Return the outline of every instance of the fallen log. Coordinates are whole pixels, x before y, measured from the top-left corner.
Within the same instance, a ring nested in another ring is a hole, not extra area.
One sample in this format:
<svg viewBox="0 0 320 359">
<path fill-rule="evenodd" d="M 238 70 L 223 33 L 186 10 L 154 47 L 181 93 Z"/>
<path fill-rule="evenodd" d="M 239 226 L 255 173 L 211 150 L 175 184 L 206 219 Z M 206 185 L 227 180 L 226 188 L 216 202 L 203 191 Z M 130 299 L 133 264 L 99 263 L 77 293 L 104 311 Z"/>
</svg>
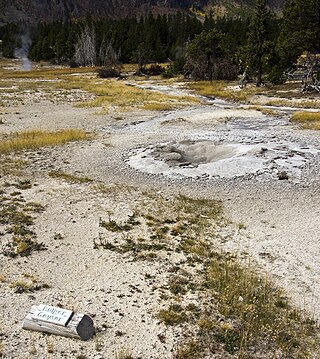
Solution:
<svg viewBox="0 0 320 359">
<path fill-rule="evenodd" d="M 41 304 L 32 306 L 23 323 L 23 329 L 45 332 L 57 335 L 85 340 L 91 339 L 95 334 L 95 330 L 93 320 L 87 315 L 72 312 L 73 311 L 47 305 Z"/>
</svg>

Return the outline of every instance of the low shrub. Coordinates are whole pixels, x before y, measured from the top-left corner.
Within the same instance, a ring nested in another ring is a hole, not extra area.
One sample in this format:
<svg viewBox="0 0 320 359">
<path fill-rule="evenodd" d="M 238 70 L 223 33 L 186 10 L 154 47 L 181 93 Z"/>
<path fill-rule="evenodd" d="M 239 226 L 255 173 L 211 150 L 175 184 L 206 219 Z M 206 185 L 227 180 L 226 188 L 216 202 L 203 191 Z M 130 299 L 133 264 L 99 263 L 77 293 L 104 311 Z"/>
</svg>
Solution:
<svg viewBox="0 0 320 359">
<path fill-rule="evenodd" d="M 162 74 L 165 70 L 166 69 L 162 66 L 158 64 L 152 64 L 150 67 L 145 69 L 146 74 L 150 76 L 158 76 Z"/>
<path fill-rule="evenodd" d="M 120 71 L 114 68 L 107 67 L 103 67 L 98 69 L 97 68 L 97 73 L 99 78 L 116 78 L 120 76 Z"/>
</svg>

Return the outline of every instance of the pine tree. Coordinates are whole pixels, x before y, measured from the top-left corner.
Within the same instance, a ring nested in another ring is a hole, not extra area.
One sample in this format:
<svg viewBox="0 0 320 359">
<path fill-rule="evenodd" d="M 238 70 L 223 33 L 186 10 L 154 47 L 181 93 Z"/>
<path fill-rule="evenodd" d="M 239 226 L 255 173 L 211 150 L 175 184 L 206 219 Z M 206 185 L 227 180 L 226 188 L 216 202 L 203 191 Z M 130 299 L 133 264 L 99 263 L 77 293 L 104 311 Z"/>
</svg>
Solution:
<svg viewBox="0 0 320 359">
<path fill-rule="evenodd" d="M 277 48 L 284 66 L 289 66 L 296 62 L 297 58 L 305 51 L 313 53 L 320 53 L 320 0 L 287 0 L 285 4 L 282 29 L 278 42 Z"/>
<path fill-rule="evenodd" d="M 3 56 L 11 58 L 15 56 L 14 55 L 15 50 L 18 46 L 18 26 L 15 24 L 10 23 L 5 26 L 4 29 L 3 33 L 2 42 Z"/>
<path fill-rule="evenodd" d="M 230 42 L 228 36 L 215 29 L 213 29 L 208 32 L 204 31 L 195 37 L 188 45 L 186 51 L 186 57 L 185 72 L 191 75 L 195 79 L 200 80 L 227 79 L 233 79 L 237 73 L 237 70 L 233 63 L 229 46 Z"/>
<path fill-rule="evenodd" d="M 254 13 L 250 21 L 249 30 L 246 47 L 245 46 L 246 64 L 248 67 L 249 71 L 255 72 L 257 75 L 257 86 L 260 86 L 262 82 L 262 77 L 263 73 L 268 61 L 268 57 L 271 51 L 271 45 L 270 32 L 271 34 L 270 23 L 272 18 L 271 14 L 266 5 L 266 0 L 257 0 Z"/>
</svg>

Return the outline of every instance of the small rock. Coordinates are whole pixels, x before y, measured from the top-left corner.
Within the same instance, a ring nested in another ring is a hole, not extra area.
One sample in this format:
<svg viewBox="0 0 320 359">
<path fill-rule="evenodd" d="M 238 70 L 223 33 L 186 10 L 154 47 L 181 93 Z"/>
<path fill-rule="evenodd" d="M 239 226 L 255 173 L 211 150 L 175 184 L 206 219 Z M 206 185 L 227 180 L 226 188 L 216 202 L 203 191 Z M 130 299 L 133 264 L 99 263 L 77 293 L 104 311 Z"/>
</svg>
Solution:
<svg viewBox="0 0 320 359">
<path fill-rule="evenodd" d="M 282 171 L 278 173 L 278 179 L 281 180 L 288 180 L 289 178 L 288 174 L 286 173 L 288 172 Z"/>
</svg>

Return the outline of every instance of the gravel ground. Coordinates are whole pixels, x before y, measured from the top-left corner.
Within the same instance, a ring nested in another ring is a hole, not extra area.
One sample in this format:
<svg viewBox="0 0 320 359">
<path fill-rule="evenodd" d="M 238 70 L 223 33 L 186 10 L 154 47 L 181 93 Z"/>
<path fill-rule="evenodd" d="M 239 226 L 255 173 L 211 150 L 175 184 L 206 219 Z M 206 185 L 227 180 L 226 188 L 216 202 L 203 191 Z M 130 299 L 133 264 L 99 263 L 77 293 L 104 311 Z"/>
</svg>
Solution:
<svg viewBox="0 0 320 359">
<path fill-rule="evenodd" d="M 142 358 L 172 358 L 172 354 L 181 334 L 178 329 L 168 329 L 154 316 L 161 305 L 159 288 L 167 281 L 167 262 L 134 261 L 131 255 L 94 249 L 94 241 L 101 236 L 100 219 L 112 218 L 122 222 L 142 203 L 145 191 L 170 196 L 181 193 L 190 196 L 222 200 L 226 216 L 232 220 L 231 231 L 236 227 L 241 228 L 234 237 L 227 236 L 220 244 L 223 249 L 248 258 L 283 287 L 295 303 L 319 320 L 320 306 L 320 245 L 319 225 L 320 205 L 320 135 L 311 131 L 302 131 L 290 124 L 286 113 L 273 119 L 259 112 L 216 101 L 188 109 L 164 113 L 139 112 L 116 115 L 95 115 L 92 109 L 76 108 L 66 103 L 52 103 L 43 98 L 40 102 L 9 107 L 0 127 L 1 134 L 36 128 L 55 130 L 71 127 L 85 129 L 96 133 L 96 137 L 89 142 L 68 144 L 61 148 L 46 149 L 22 155 L 30 162 L 22 177 L 32 180 L 32 187 L 21 192 L 24 200 L 40 203 L 46 209 L 36 217 L 34 228 L 39 240 L 49 248 L 23 258 L 8 258 L 0 254 L 1 293 L 0 330 L 1 350 L 5 358 L 78 358 L 119 358 L 126 352 Z M 92 316 L 99 333 L 93 341 L 84 342 L 21 330 L 22 320 L 32 305 L 42 303 L 64 306 Z M 15 281 L 31 277 L 51 287 L 35 292 L 16 293 Z M 53 170 L 93 179 L 92 183 L 69 183 L 58 178 L 52 178 L 47 175 Z M 1 176 L 1 184 L 14 183 L 17 177 Z M 14 190 L 14 185 L 4 187 L 7 195 Z"/>
</svg>

